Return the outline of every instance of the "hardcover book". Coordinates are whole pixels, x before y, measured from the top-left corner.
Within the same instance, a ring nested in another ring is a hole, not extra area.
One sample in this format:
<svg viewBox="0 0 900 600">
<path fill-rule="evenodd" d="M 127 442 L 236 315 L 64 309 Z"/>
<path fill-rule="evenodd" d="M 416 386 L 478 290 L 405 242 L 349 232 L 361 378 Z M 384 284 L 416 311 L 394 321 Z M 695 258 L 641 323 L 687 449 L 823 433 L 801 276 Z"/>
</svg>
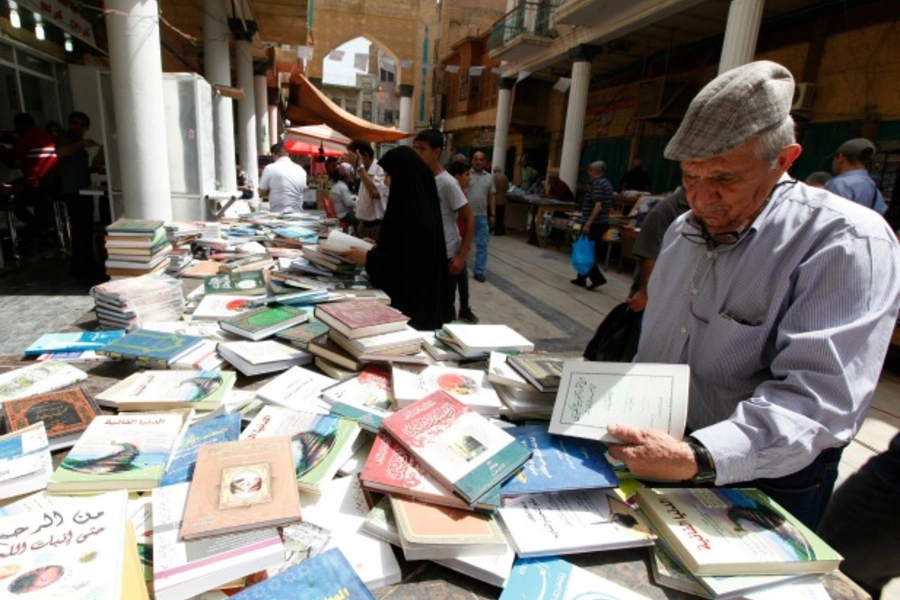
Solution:
<svg viewBox="0 0 900 600">
<path fill-rule="evenodd" d="M 353 339 L 381 334 L 405 329 L 409 318 L 397 310 L 372 300 L 356 300 L 318 305 L 315 313 L 316 317 L 341 333 L 346 337 Z"/>
<path fill-rule="evenodd" d="M 505 386 L 509 388 L 519 389 L 532 392 L 539 392 L 539 390 L 529 383 L 514 369 L 510 365 L 509 361 L 510 355 L 502 352 L 491 351 L 489 357 L 488 374 L 488 378 L 492 383 Z"/>
<path fill-rule="evenodd" d="M 241 419 L 240 413 L 234 412 L 190 425 L 185 432 L 171 456 L 159 485 L 161 487 L 188 482 L 192 480 L 198 453 L 202 445 L 237 441 L 240 433 Z"/>
<path fill-rule="evenodd" d="M 551 435 L 545 425 L 513 427 L 505 430 L 532 452 L 532 456 L 517 474 L 501 486 L 501 496 L 505 498 L 534 493 L 549 493 L 583 489 L 615 488 L 619 485 L 617 476 L 605 456 L 606 448 L 601 442 Z"/>
<path fill-rule="evenodd" d="M 170 363 L 187 353 L 205 340 L 201 337 L 178 334 L 173 334 L 142 329 L 138 329 L 97 350 L 98 354 L 114 358 L 131 359 L 167 369 Z"/>
<path fill-rule="evenodd" d="M 111 236 L 121 235 L 123 233 L 128 233 L 147 234 L 152 236 L 157 234 L 159 229 L 163 228 L 164 222 L 160 220 L 130 219 L 120 219 L 105 227 L 107 232 Z"/>
<path fill-rule="evenodd" d="M 334 342 L 329 336 L 326 335 L 309 341 L 307 345 L 307 351 L 315 356 L 323 358 L 343 368 L 354 371 L 360 371 L 363 367 L 362 362 L 352 356 L 345 350 Z"/>
<path fill-rule="evenodd" d="M 37 491 L 45 488 L 52 473 L 52 460 L 43 423 L 39 422 L 16 432 L 0 437 L 0 499 L 4 500 Z"/>
<path fill-rule="evenodd" d="M 501 405 L 499 397 L 484 371 L 446 367 L 431 365 L 422 370 L 394 366 L 392 371 L 393 377 L 394 394 L 399 408 L 403 408 L 433 392 L 441 390 L 478 413 L 487 416 L 499 416 Z"/>
<path fill-rule="evenodd" d="M 122 330 L 109 330 L 107 331 L 93 331 L 62 333 L 51 333 L 42 335 L 25 350 L 25 356 L 37 356 L 45 353 L 58 352 L 69 352 L 94 351 L 124 336 L 126 332 Z"/>
<path fill-rule="evenodd" d="M 97 400 L 100 405 L 116 408 L 122 411 L 134 411 L 176 408 L 192 408 L 200 410 L 212 410 L 220 406 L 224 398 L 234 386 L 236 379 L 236 373 L 224 371 L 159 371 L 150 370 L 133 374 L 97 395 Z"/>
<path fill-rule="evenodd" d="M 322 391 L 336 383 L 334 379 L 301 367 L 293 367 L 275 378 L 256 391 L 257 397 L 268 402 L 293 410 L 325 414 L 329 413 L 328 403 L 320 399 Z"/>
<path fill-rule="evenodd" d="M 185 509 L 181 533 L 183 539 L 188 540 L 291 523 L 300 521 L 300 499 L 295 475 L 291 439 L 284 436 L 264 439 L 245 439 L 240 441 L 201 446 Z"/>
<path fill-rule="evenodd" d="M 356 376 L 345 380 L 323 390 L 322 398 L 330 404 L 331 411 L 341 416 L 355 420 L 366 430 L 377 434 L 383 419 L 394 409 L 394 399 L 391 374 L 387 369 L 377 366 L 367 366 Z"/>
<path fill-rule="evenodd" d="M 649 600 L 646 596 L 640 595 L 613 582 L 558 558 L 521 558 L 516 560 L 508 582 L 498 600 L 518 600 L 522 598 L 537 600 L 577 600 L 584 598 L 601 598 L 605 600 Z"/>
<path fill-rule="evenodd" d="M 425 468 L 471 505 L 515 473 L 532 454 L 513 437 L 445 392 L 439 390 L 385 418 L 381 427 L 411 452 Z"/>
<path fill-rule="evenodd" d="M 267 294 L 267 284 L 262 270 L 253 270 L 240 272 L 211 275 L 204 279 L 204 290 L 206 295 L 215 294 L 248 295 Z"/>
<path fill-rule="evenodd" d="M 186 600 L 211 589 L 218 588 L 234 580 L 280 564 L 284 553 L 284 546 L 275 527 L 262 528 L 193 541 L 183 541 L 179 535 L 190 485 L 186 482 L 154 490 L 152 498 L 153 510 L 153 586 L 157 600 Z"/>
<path fill-rule="evenodd" d="M 274 334 L 281 330 L 289 328 L 307 320 L 306 312 L 289 306 L 276 306 L 274 307 L 264 307 L 247 311 L 219 322 L 220 327 L 226 331 L 254 341 L 258 341 Z"/>
<path fill-rule="evenodd" d="M 637 499 L 642 509 L 678 560 L 694 575 L 774 575 L 794 573 L 824 573 L 837 569 L 842 557 L 798 520 L 759 490 L 734 488 L 660 489 L 643 489 L 637 490 Z"/>
<path fill-rule="evenodd" d="M 274 598 L 289 598 L 297 600 L 349 599 L 358 600 L 376 600 L 355 572 L 340 550 L 334 548 L 298 564 L 233 596 L 233 600 L 270 600 Z"/>
<path fill-rule="evenodd" d="M 354 444 L 360 433 L 359 426 L 353 421 L 338 417 L 296 411 L 274 406 L 265 406 L 254 418 L 241 435 L 242 440 L 262 439 L 279 436 L 289 436 L 293 452 L 295 474 L 298 488 L 308 491 L 317 492 L 320 486 L 333 478 L 340 467 L 352 454 Z"/>
<path fill-rule="evenodd" d="M 328 333 L 329 327 L 318 319 L 314 320 L 310 319 L 308 322 L 280 331 L 275 334 L 277 338 L 285 340 L 302 349 L 306 349 L 308 342 L 313 339 L 319 337 Z"/>
<path fill-rule="evenodd" d="M 174 411 L 154 413 L 111 415 L 100 416 L 94 419 L 53 474 L 47 490 L 51 493 L 87 493 L 122 488 L 134 491 L 144 491 L 157 487 L 169 458 L 184 426 L 185 413 Z"/>
<path fill-rule="evenodd" d="M 566 359 L 556 357 L 537 355 L 518 355 L 509 357 L 507 361 L 512 367 L 530 383 L 541 392 L 554 392 L 558 391 L 564 363 Z"/>
<path fill-rule="evenodd" d="M 0 374 L 0 402 L 17 399 L 48 392 L 67 387 L 86 380 L 86 373 L 64 362 L 52 360 L 48 360 Z"/>
<path fill-rule="evenodd" d="M 396 331 L 362 338 L 350 339 L 335 330 L 329 331 L 329 337 L 357 359 L 366 354 L 403 354 L 416 353 L 421 349 L 422 339 L 422 333 L 406 325 L 406 328 Z"/>
<path fill-rule="evenodd" d="M 5 402 L 2 406 L 8 430 L 14 432 L 24 429 L 43 421 L 51 451 L 71 447 L 95 417 L 100 414 L 100 410 L 93 398 L 83 388 L 72 388 Z"/>
<path fill-rule="evenodd" d="M 254 375 L 285 370 L 294 366 L 299 366 L 312 362 L 312 355 L 290 346 L 270 340 L 255 342 L 248 341 L 220 343 L 218 347 L 219 353 L 234 366 L 245 375 Z"/>
<path fill-rule="evenodd" d="M 487 354 L 491 351 L 512 351 L 529 352 L 534 350 L 534 344 L 506 325 L 474 325 L 454 323 L 448 323 L 443 328 L 467 355 L 476 354 Z"/>
</svg>

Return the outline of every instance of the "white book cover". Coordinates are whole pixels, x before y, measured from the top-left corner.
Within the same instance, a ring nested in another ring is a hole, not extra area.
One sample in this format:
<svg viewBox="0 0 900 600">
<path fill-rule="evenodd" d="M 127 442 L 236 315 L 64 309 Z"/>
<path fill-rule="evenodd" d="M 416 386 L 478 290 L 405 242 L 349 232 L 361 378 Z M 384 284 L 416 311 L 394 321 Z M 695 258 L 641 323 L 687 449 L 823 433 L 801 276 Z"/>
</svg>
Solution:
<svg viewBox="0 0 900 600">
<path fill-rule="evenodd" d="M 577 361 L 565 362 L 549 428 L 550 433 L 616 443 L 620 441 L 606 431 L 609 424 L 621 424 L 646 429 L 653 429 L 665 432 L 679 440 L 684 434 L 687 415 L 690 374 L 688 365 L 644 363 L 624 363 Z"/>
<path fill-rule="evenodd" d="M 344 233 L 338 229 L 334 229 L 329 234 L 327 238 L 319 243 L 319 249 L 334 253 L 341 253 L 355 247 L 361 248 L 368 251 L 374 245 L 364 240 Z"/>
<path fill-rule="evenodd" d="M 141 495 L 130 493 L 127 506 L 128 518 L 134 530 L 136 543 L 140 545 L 152 545 L 153 539 L 152 500 L 152 494 L 149 493 Z"/>
<path fill-rule="evenodd" d="M 249 309 L 247 302 L 254 298 L 251 296 L 242 296 L 219 294 L 206 294 L 194 310 L 191 317 L 196 320 L 221 320 L 229 318 L 241 313 Z"/>
<path fill-rule="evenodd" d="M 0 499 L 6 499 L 31 493 L 46 488 L 53 470 L 48 440 L 43 422 L 39 422 L 16 432 L 0 437 Z"/>
<path fill-rule="evenodd" d="M 367 337 L 353 339 L 349 342 L 362 353 L 376 352 L 388 349 L 400 347 L 415 344 L 421 344 L 423 338 L 422 333 L 407 325 L 405 329 Z"/>
<path fill-rule="evenodd" d="M 648 600 L 650 599 L 589 571 L 557 558 L 544 558 L 538 559 L 516 560 L 509 580 L 498 600 L 518 600 L 524 598 L 531 600 L 583 600 L 588 598 L 607 600 Z"/>
<path fill-rule="evenodd" d="M 86 373 L 64 362 L 53 360 L 47 360 L 0 374 L 0 402 L 17 399 L 53 391 L 87 380 Z"/>
<path fill-rule="evenodd" d="M 298 411 L 304 411 L 325 414 L 329 414 L 329 404 L 319 397 L 325 388 L 335 385 L 336 381 L 331 378 L 301 367 L 293 367 L 262 386 L 256 393 L 259 398 L 267 402 Z"/>
<path fill-rule="evenodd" d="M 507 363 L 507 359 L 509 355 L 501 352 L 492 351 L 489 356 L 488 375 L 489 380 L 494 383 L 522 390 L 538 392 L 538 390 L 524 379 L 518 372 Z"/>
<path fill-rule="evenodd" d="M 236 376 L 235 372 L 188 370 L 148 370 L 135 373 L 95 396 L 96 401 L 101 405 L 128 411 L 158 408 L 174 408 L 181 407 L 211 410 L 218 407 L 225 396 L 235 384 Z"/>
<path fill-rule="evenodd" d="M 257 342 L 243 341 L 220 343 L 219 347 L 220 351 L 224 350 L 236 356 L 248 364 L 255 366 L 290 361 L 295 361 L 312 357 L 311 355 L 292 346 L 271 340 Z"/>
<path fill-rule="evenodd" d="M 301 501 L 304 521 L 324 527 L 332 532 L 327 549 L 335 547 L 339 548 L 353 568 L 370 590 L 401 582 L 401 571 L 390 544 L 370 536 L 360 531 L 368 513 L 369 509 L 357 477 L 350 476 L 333 480 L 322 486 L 320 496 L 301 492 Z"/>
<path fill-rule="evenodd" d="M 832 597 L 821 583 L 817 581 L 795 581 L 774 587 L 752 593 L 745 596 L 745 600 L 783 600 L 788 597 L 792 600 L 831 600 Z"/>
<path fill-rule="evenodd" d="M 192 350 L 169 364 L 169 369 L 180 370 L 202 370 L 206 371 L 219 370 L 226 362 L 217 352 L 218 342 L 213 340 L 204 340 Z"/>
<path fill-rule="evenodd" d="M 655 538 L 647 524 L 637 511 L 627 504 L 615 490 L 588 490 L 547 494 L 534 494 L 508 499 L 500 509 L 500 515 L 510 539 L 519 557 L 539 557 L 643 546 L 653 546 Z"/>
<path fill-rule="evenodd" d="M 488 416 L 498 416 L 502 405 L 499 397 L 484 371 L 446 367 L 432 365 L 416 373 L 417 369 L 395 366 L 392 371 L 394 393 L 398 407 L 402 408 L 438 390 L 442 390 L 480 414 Z"/>
<path fill-rule="evenodd" d="M 243 532 L 215 536 L 186 542 L 181 539 L 180 533 L 190 482 L 154 489 L 152 497 L 153 532 L 153 578 L 155 597 L 159 600 L 184 600 L 258 571 L 278 565 L 283 560 L 284 546 L 275 527 L 254 529 Z"/>
<path fill-rule="evenodd" d="M 526 352 L 534 350 L 534 344 L 513 329 L 505 325 L 474 325 L 454 323 L 444 324 L 444 330 L 457 341 L 462 348 L 467 351 L 480 351 L 485 353 L 495 350 L 515 350 Z"/>
<path fill-rule="evenodd" d="M 210 340 L 221 341 L 233 340 L 237 338 L 229 334 L 221 329 L 216 321 L 209 321 L 193 320 L 191 321 L 179 320 L 177 321 L 151 321 L 142 323 L 142 328 L 148 330 L 197 336 L 206 338 Z"/>
</svg>

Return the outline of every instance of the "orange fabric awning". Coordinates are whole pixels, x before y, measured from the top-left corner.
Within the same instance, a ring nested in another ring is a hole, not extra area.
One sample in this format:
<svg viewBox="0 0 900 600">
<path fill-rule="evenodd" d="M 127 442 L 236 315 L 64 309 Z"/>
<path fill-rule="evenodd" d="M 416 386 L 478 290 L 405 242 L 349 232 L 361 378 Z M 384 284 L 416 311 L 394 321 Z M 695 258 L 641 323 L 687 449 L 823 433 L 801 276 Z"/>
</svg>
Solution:
<svg viewBox="0 0 900 600">
<path fill-rule="evenodd" d="M 324 123 L 336 131 L 352 139 L 362 139 L 371 143 L 395 141 L 409 137 L 414 134 L 376 125 L 345 111 L 335 104 L 300 73 L 295 72 L 291 74 L 289 99 L 286 115 L 293 125 L 316 125 Z"/>
</svg>

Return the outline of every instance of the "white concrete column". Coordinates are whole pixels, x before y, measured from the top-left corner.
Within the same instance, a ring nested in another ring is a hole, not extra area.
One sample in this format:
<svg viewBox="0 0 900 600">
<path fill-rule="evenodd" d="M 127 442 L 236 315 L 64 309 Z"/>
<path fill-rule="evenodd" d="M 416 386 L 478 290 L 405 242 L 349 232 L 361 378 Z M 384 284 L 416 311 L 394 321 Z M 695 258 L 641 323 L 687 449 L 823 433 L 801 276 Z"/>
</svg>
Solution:
<svg viewBox="0 0 900 600">
<path fill-rule="evenodd" d="M 575 59 L 572 70 L 572 79 L 569 91 L 567 110 L 560 164 L 560 179 L 567 184 L 574 193 L 577 189 L 578 175 L 587 101 L 591 74 L 591 62 L 585 52 L 581 51 L 572 55 Z"/>
<path fill-rule="evenodd" d="M 238 128 L 241 165 L 252 181 L 254 190 L 258 189 L 258 169 L 257 136 L 255 102 L 255 86 L 253 70 L 253 56 L 251 43 L 246 41 L 236 41 L 237 79 L 238 87 L 243 89 L 244 95 L 243 101 L 239 102 L 238 111 Z"/>
<path fill-rule="evenodd" d="M 356 115 L 357 117 L 362 118 L 363 112 L 363 91 L 361 88 L 358 93 Z"/>
<path fill-rule="evenodd" d="M 164 108 L 159 23 L 159 8 L 156 0 L 107 0 L 105 5 L 110 64 L 125 218 L 171 220 L 172 212 L 166 131 L 164 126 Z"/>
<path fill-rule="evenodd" d="M 269 126 L 267 110 L 268 106 L 268 100 L 267 79 L 265 75 L 256 75 L 254 79 L 255 85 L 255 103 L 256 123 L 258 132 L 257 139 L 259 155 L 269 155 L 271 146 Z"/>
<path fill-rule="evenodd" d="M 765 0 L 731 0 L 719 65 L 719 74 L 753 61 L 764 8 Z"/>
<path fill-rule="evenodd" d="M 414 86 L 406 84 L 402 84 L 399 88 L 400 93 L 399 114 L 399 129 L 405 132 L 414 133 L 412 107 L 412 97 L 414 90 Z M 412 137 L 401 139 L 399 144 L 410 146 L 412 145 Z"/>
<path fill-rule="evenodd" d="M 278 111 L 278 107 L 273 105 L 267 105 L 268 115 L 268 123 L 270 139 L 271 144 L 279 143 L 280 139 L 279 122 Z"/>
<path fill-rule="evenodd" d="M 512 89 L 516 82 L 516 78 L 501 78 L 498 82 L 499 89 L 495 123 L 494 143 L 491 162 L 493 167 L 500 166 L 505 170 L 509 128 L 512 105 Z M 513 173 L 508 173 L 507 176 L 511 178 Z"/>
<path fill-rule="evenodd" d="M 203 30 L 204 36 L 204 76 L 210 84 L 232 86 L 229 44 L 229 31 L 227 25 L 227 16 L 223 0 L 203 0 L 204 16 Z M 216 175 L 217 189 L 230 192 L 237 190 L 233 104 L 233 99 L 214 93 L 213 102 L 213 115 Z"/>
</svg>

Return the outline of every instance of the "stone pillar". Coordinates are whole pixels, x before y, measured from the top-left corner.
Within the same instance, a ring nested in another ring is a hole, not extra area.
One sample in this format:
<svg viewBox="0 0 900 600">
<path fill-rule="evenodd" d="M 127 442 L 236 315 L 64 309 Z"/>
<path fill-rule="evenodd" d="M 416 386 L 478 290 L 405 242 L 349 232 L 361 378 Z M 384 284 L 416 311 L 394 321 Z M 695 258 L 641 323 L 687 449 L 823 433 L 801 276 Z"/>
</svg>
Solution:
<svg viewBox="0 0 900 600">
<path fill-rule="evenodd" d="M 108 35 L 109 56 L 124 205 L 124 216 L 130 218 L 172 220 L 172 211 L 167 142 L 164 120 L 164 107 L 159 24 L 159 8 L 156 0 L 106 0 L 106 24 Z"/>
<path fill-rule="evenodd" d="M 569 52 L 570 56 L 574 61 L 572 69 L 572 79 L 569 93 L 560 164 L 560 179 L 567 184 L 574 193 L 577 189 L 578 175 L 587 101 L 591 75 L 591 67 L 592 49 L 582 46 Z"/>
<path fill-rule="evenodd" d="M 362 119 L 363 113 L 363 108 L 364 96 L 363 91 L 361 88 L 358 93 L 357 104 L 356 116 Z"/>
<path fill-rule="evenodd" d="M 272 144 L 279 143 L 281 140 L 279 128 L 279 124 L 278 107 L 274 105 L 268 105 L 268 117 L 270 141 Z"/>
<path fill-rule="evenodd" d="M 268 103 L 267 80 L 266 75 L 256 75 L 254 78 L 255 100 L 255 112 L 256 116 L 258 153 L 260 155 L 269 155 L 272 143 L 270 135 L 268 117 Z"/>
<path fill-rule="evenodd" d="M 414 133 L 412 106 L 412 97 L 414 90 L 414 86 L 402 83 L 399 87 L 400 94 L 399 115 L 399 129 L 410 134 Z M 412 136 L 400 140 L 399 144 L 412 146 Z"/>
<path fill-rule="evenodd" d="M 719 65 L 719 74 L 753 61 L 764 7 L 765 0 L 731 0 Z"/>
<path fill-rule="evenodd" d="M 229 32 L 226 22 L 227 17 L 223 0 L 203 0 L 204 16 L 203 30 L 204 36 L 204 76 L 210 84 L 227 86 L 231 87 L 231 69 L 229 45 Z M 214 93 L 213 102 L 213 117 L 216 175 L 217 189 L 230 192 L 237 190 L 234 130 L 233 99 Z"/>
<path fill-rule="evenodd" d="M 501 78 L 498 82 L 499 89 L 495 123 L 494 143 L 491 162 L 494 167 L 499 165 L 505 171 L 508 137 L 512 105 L 512 90 L 516 82 L 516 78 Z M 511 179 L 513 174 L 508 172 L 507 176 Z"/>
<path fill-rule="evenodd" d="M 238 131 L 241 165 L 250 178 L 254 189 L 258 189 L 258 169 L 257 136 L 255 101 L 255 86 L 253 68 L 253 54 L 251 43 L 244 40 L 236 41 L 237 81 L 238 87 L 243 89 L 244 95 L 243 101 L 239 102 L 238 111 Z"/>
</svg>

